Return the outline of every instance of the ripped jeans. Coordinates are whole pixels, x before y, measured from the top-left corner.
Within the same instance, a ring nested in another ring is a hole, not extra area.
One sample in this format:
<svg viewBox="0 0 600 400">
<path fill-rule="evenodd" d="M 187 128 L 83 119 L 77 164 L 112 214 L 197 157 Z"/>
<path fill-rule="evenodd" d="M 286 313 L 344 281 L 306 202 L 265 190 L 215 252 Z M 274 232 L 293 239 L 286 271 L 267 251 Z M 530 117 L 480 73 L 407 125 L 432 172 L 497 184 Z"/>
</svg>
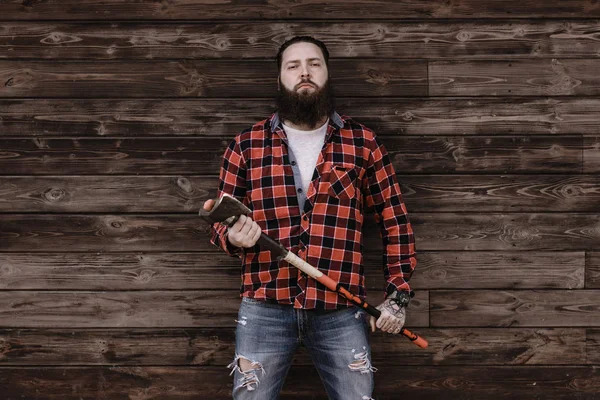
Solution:
<svg viewBox="0 0 600 400">
<path fill-rule="evenodd" d="M 238 314 L 236 336 L 236 356 L 230 367 L 234 376 L 233 398 L 237 400 L 277 400 L 295 352 L 301 343 L 305 345 L 325 386 L 329 398 L 333 400 L 371 399 L 374 383 L 370 352 L 368 314 L 356 306 L 334 312 L 320 313 L 311 310 L 295 309 L 291 306 L 268 303 L 243 297 Z M 253 364 L 243 373 L 239 366 L 241 359 L 249 360 Z"/>
</svg>

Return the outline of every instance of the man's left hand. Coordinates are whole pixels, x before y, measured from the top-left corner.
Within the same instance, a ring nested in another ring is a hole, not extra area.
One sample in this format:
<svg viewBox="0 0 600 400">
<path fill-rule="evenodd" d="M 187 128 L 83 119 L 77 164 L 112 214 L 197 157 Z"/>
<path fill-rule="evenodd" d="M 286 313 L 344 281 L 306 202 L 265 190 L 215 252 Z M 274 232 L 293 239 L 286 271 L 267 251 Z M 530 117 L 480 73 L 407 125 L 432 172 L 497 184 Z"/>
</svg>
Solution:
<svg viewBox="0 0 600 400">
<path fill-rule="evenodd" d="M 370 323 L 373 333 L 378 328 L 385 332 L 395 334 L 399 333 L 405 322 L 406 309 L 400 306 L 394 301 L 390 299 L 387 299 L 376 308 L 381 311 L 381 316 L 377 319 L 371 315 L 370 319 Z"/>
</svg>

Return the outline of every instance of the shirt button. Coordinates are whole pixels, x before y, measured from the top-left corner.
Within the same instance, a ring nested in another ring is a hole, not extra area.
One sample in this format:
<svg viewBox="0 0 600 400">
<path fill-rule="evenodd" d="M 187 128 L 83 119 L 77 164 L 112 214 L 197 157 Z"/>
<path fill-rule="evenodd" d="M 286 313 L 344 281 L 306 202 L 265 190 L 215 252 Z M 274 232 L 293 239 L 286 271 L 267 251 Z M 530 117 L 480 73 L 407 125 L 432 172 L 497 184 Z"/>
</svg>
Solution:
<svg viewBox="0 0 600 400">
<path fill-rule="evenodd" d="M 294 166 L 296 165 L 296 161 L 291 161 L 291 165 Z"/>
<path fill-rule="evenodd" d="M 307 221 L 308 220 L 308 216 L 304 215 L 306 216 L 303 216 L 303 220 Z"/>
<path fill-rule="evenodd" d="M 302 193 L 303 189 L 302 191 L 302 188 L 299 188 L 297 189 L 298 193 Z"/>
</svg>

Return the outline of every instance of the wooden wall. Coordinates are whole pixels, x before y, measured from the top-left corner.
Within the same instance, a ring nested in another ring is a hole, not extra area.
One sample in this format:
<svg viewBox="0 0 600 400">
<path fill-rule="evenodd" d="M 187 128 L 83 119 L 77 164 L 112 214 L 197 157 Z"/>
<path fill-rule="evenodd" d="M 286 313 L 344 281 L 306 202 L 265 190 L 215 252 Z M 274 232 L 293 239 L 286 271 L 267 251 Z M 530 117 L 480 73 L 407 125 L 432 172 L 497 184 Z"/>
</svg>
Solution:
<svg viewBox="0 0 600 400">
<path fill-rule="evenodd" d="M 218 167 L 226 144 L 236 133 L 271 114 L 277 71 L 273 58 L 280 44 L 296 34 L 310 34 L 327 42 L 332 56 L 331 67 L 339 97 L 339 110 L 379 132 L 392 155 L 416 235 L 419 262 L 412 282 L 417 295 L 409 310 L 407 326 L 426 337 L 431 346 L 423 351 L 404 339 L 378 332 L 372 337 L 378 399 L 594 399 L 600 391 L 600 45 L 600 4 L 593 0 L 552 1 L 522 0 L 352 1 L 236 2 L 167 0 L 157 1 L 25 0 L 0 2 L 0 398 L 9 399 L 226 399 L 233 385 L 226 366 L 233 357 L 239 276 L 237 260 L 223 255 L 208 243 L 207 229 L 196 216 L 202 202 L 216 193 Z M 299 353 L 288 379 L 282 399 L 325 399 L 324 390 L 305 353 Z M 380 299 L 383 280 L 379 267 L 381 247 L 372 219 L 367 232 L 370 299 Z"/>
</svg>

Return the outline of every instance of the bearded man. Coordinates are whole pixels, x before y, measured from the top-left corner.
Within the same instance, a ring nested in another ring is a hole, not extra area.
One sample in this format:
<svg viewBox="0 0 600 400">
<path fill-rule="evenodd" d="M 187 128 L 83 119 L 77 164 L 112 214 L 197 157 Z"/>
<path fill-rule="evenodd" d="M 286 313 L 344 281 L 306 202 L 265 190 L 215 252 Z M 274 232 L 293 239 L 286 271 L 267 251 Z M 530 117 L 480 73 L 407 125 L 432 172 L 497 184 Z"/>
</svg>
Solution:
<svg viewBox="0 0 600 400">
<path fill-rule="evenodd" d="M 408 282 L 416 265 L 414 236 L 393 167 L 383 144 L 371 129 L 335 111 L 334 94 L 329 72 L 329 53 L 324 43 L 309 36 L 300 36 L 283 43 L 277 55 L 278 75 L 277 111 L 268 118 L 239 133 L 230 143 L 223 158 L 217 195 L 227 194 L 235 197 L 253 211 L 249 216 L 241 216 L 233 226 L 213 224 L 211 242 L 232 256 L 239 256 L 242 261 L 241 303 L 237 320 L 235 357 L 230 366 L 234 375 L 233 398 L 238 399 L 274 400 L 278 398 L 295 352 L 301 344 L 306 347 L 331 399 L 371 399 L 374 384 L 368 328 L 398 334 L 405 323 L 405 309 L 413 294 Z M 386 297 L 378 308 L 382 313 L 376 321 L 361 309 L 284 261 L 273 258 L 267 249 L 261 249 L 257 242 L 263 232 L 361 298 L 366 298 L 363 258 L 362 232 L 364 211 L 367 207 L 373 209 L 384 245 L 382 270 L 387 283 Z M 215 200 L 207 200 L 203 208 L 210 211 Z"/>
</svg>

